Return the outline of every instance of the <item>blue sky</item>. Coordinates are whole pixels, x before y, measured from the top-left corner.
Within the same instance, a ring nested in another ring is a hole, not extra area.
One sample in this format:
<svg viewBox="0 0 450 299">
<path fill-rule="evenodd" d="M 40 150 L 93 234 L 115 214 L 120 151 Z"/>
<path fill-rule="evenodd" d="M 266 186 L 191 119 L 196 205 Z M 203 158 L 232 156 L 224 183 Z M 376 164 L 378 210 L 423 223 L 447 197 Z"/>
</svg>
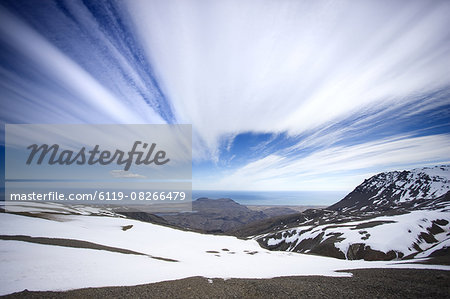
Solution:
<svg viewBox="0 0 450 299">
<path fill-rule="evenodd" d="M 450 163 L 450 18 L 450 1 L 133 1 L 14 1 L 0 2 L 0 119 L 2 123 L 185 123 L 193 125 L 193 188 L 224 190 L 351 190 L 365 178 L 378 172 Z"/>
</svg>

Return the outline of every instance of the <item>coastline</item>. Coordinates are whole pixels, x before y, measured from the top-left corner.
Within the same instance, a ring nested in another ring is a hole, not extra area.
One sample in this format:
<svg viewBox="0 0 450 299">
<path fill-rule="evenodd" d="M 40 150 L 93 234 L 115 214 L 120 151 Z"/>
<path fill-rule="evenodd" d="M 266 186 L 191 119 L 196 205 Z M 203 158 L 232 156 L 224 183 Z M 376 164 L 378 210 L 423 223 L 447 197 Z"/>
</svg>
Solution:
<svg viewBox="0 0 450 299">
<path fill-rule="evenodd" d="M 327 207 L 327 205 L 244 205 L 251 210 L 256 211 L 263 211 L 268 209 L 277 208 L 282 208 L 291 209 L 300 212 L 302 212 L 309 209 L 322 209 Z"/>
</svg>

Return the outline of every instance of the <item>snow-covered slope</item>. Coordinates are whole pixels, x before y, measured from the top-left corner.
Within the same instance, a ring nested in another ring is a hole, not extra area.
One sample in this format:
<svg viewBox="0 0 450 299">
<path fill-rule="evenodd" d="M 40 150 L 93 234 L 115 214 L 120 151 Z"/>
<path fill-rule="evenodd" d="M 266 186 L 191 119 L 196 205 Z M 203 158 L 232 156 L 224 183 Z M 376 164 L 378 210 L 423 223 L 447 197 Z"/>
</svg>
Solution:
<svg viewBox="0 0 450 299">
<path fill-rule="evenodd" d="M 424 199 L 431 200 L 435 199 L 447 193 L 450 189 L 450 165 L 430 167 L 414 169 L 410 171 L 397 171 L 381 173 L 371 177 L 358 186 L 342 200 L 327 209 L 344 212 L 353 211 L 373 211 L 390 209 L 398 207 L 406 204 L 411 201 Z"/>
<path fill-rule="evenodd" d="M 416 169 L 409 171 L 380 173 L 366 180 L 340 201 L 324 210 L 306 212 L 291 221 L 286 228 L 275 227 L 274 231 L 260 235 L 256 237 L 262 246 L 274 250 L 282 250 L 316 254 L 347 259 L 388 260 L 446 254 L 450 251 L 449 243 L 450 233 L 450 166 L 438 166 L 437 167 Z"/>
<path fill-rule="evenodd" d="M 317 225 L 306 225 L 260 236 L 256 238 L 267 248 L 306 253 L 312 253 L 348 259 L 383 260 L 390 260 L 415 257 L 427 257 L 448 247 L 450 238 L 450 208 L 444 208 L 436 210 L 419 210 L 400 215 L 374 217 L 365 220 Z"/>
<path fill-rule="evenodd" d="M 255 240 L 242 240 L 234 237 L 207 235 L 177 230 L 144 222 L 116 217 L 97 216 L 93 209 L 90 215 L 61 214 L 52 214 L 47 211 L 57 208 L 53 205 L 49 207 L 33 205 L 33 213 L 0 213 L 0 266 L 2 270 L 2 278 L 0 282 L 0 294 L 6 294 L 26 289 L 31 290 L 65 290 L 74 288 L 131 285 L 177 279 L 192 276 L 202 276 L 212 278 L 265 278 L 290 275 L 314 275 L 347 276 L 351 274 L 334 271 L 346 269 L 381 267 L 404 267 L 445 269 L 450 270 L 450 266 L 416 265 L 407 265 L 399 263 L 352 261 L 286 252 L 275 252 L 262 249 Z"/>
<path fill-rule="evenodd" d="M 0 210 L 5 211 L 9 213 L 20 213 L 26 215 L 40 215 L 42 216 L 46 214 L 53 215 L 91 215 L 102 216 L 125 217 L 102 205 L 92 206 L 82 204 L 78 205 L 74 205 L 64 204 L 53 202 L 35 202 L 7 201 L 0 204 Z"/>
</svg>

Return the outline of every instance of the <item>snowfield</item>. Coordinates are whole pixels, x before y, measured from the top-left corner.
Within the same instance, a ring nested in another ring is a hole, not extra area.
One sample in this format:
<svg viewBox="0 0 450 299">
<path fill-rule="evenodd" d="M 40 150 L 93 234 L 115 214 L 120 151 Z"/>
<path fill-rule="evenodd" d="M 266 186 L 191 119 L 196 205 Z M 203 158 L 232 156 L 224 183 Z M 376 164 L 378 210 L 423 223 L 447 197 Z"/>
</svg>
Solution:
<svg viewBox="0 0 450 299">
<path fill-rule="evenodd" d="M 255 239 L 262 239 L 269 246 L 279 245 L 282 242 L 289 244 L 287 251 L 294 251 L 300 243 L 305 240 L 319 238 L 323 242 L 338 235 L 338 239 L 333 245 L 347 257 L 350 245 L 355 244 L 362 243 L 374 250 L 376 250 L 386 253 L 390 251 L 394 251 L 406 256 L 420 252 L 417 257 L 425 257 L 437 250 L 448 247 L 450 238 L 450 213 L 447 207 L 439 210 L 420 210 L 400 215 L 390 216 L 381 216 L 362 221 L 357 221 L 347 222 L 340 224 L 325 224 L 314 227 L 308 226 L 301 226 L 285 230 L 280 233 L 263 235 L 255 237 Z M 426 235 L 431 236 L 430 231 L 432 227 L 437 228 L 439 232 L 432 235 L 433 241 L 424 239 L 422 236 Z"/>
<path fill-rule="evenodd" d="M 0 282 L 0 295 L 25 290 L 67 290 L 76 288 L 133 285 L 179 279 L 194 276 L 202 276 L 208 278 L 268 278 L 280 276 L 301 275 L 348 276 L 352 274 L 335 271 L 349 269 L 389 267 L 394 268 L 421 268 L 450 270 L 450 266 L 407 264 L 403 262 L 382 262 L 352 261 L 288 252 L 275 252 L 262 249 L 255 240 L 242 240 L 234 237 L 209 235 L 183 231 L 143 222 L 118 217 L 102 216 L 94 216 L 99 212 L 92 208 L 84 207 L 76 209 L 63 207 L 59 205 L 33 204 L 28 209 L 28 213 L 22 215 L 6 213 L 0 213 L 0 266 L 2 270 L 2 278 Z M 100 248 L 77 248 L 77 244 L 93 244 Z M 61 244 L 44 244 L 48 242 Z M 71 214 L 66 213 L 71 209 Z"/>
<path fill-rule="evenodd" d="M 340 201 L 328 208 L 343 212 L 373 212 L 375 211 L 382 212 L 388 209 L 411 209 L 420 205 L 423 206 L 428 205 L 430 209 L 434 209 L 439 198 L 444 197 L 450 190 L 450 165 L 441 165 L 441 166 L 418 168 L 407 171 L 396 171 L 379 173 L 367 179 Z M 413 206 L 407 204 L 412 202 Z"/>
<path fill-rule="evenodd" d="M 373 197 L 375 198 L 379 197 L 383 192 L 385 187 L 395 185 L 396 190 L 396 195 L 400 195 L 398 202 L 403 202 L 417 198 L 426 198 L 433 199 L 443 195 L 450 190 L 450 166 L 446 165 L 441 166 L 429 167 L 411 169 L 405 177 L 403 172 L 398 172 L 398 171 L 380 174 L 370 179 L 364 188 L 380 188 L 379 193 Z"/>
</svg>

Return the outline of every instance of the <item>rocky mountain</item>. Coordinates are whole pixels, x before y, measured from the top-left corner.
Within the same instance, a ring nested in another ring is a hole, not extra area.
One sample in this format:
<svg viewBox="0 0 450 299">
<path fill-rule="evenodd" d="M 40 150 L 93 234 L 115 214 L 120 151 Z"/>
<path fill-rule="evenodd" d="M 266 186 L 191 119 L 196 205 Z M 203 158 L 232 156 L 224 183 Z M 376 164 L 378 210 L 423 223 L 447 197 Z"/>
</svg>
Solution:
<svg viewBox="0 0 450 299">
<path fill-rule="evenodd" d="M 450 189 L 450 165 L 420 168 L 409 171 L 401 171 L 385 172 L 375 175 L 368 179 L 358 186 L 342 200 L 327 209 L 343 212 L 358 211 L 370 212 L 373 211 L 384 211 L 399 208 L 409 207 L 409 203 L 414 201 L 418 204 L 424 199 L 433 200 L 447 193 Z"/>
<path fill-rule="evenodd" d="M 449 255 L 450 241 L 450 192 L 442 198 L 447 202 L 447 206 L 432 210 L 425 209 L 397 214 L 389 214 L 374 216 L 361 215 L 353 218 L 347 215 L 338 216 L 329 212 L 324 212 L 321 220 L 305 221 L 295 226 L 260 235 L 255 238 L 263 247 L 273 250 L 279 250 L 330 256 L 345 259 L 384 260 L 405 259 L 430 256 Z"/>
<path fill-rule="evenodd" d="M 242 205 L 228 198 L 211 199 L 209 198 L 198 198 L 192 202 L 192 211 L 186 212 L 151 213 L 137 209 L 122 206 L 118 208 L 111 207 L 111 209 L 128 218 L 166 226 L 178 229 L 206 233 L 236 235 L 234 232 L 241 227 L 264 220 L 271 219 L 277 216 L 282 216 L 295 214 L 299 214 L 300 207 L 291 208 L 286 206 L 248 206 Z"/>
<path fill-rule="evenodd" d="M 167 214 L 159 215 L 172 225 L 185 228 L 202 231 L 209 233 L 222 233 L 240 225 L 251 222 L 263 219 L 268 217 L 264 213 L 250 210 L 245 206 L 239 204 L 230 199 L 225 198 L 217 199 L 200 198 L 192 202 L 192 212 Z"/>
<path fill-rule="evenodd" d="M 267 219 L 264 224 L 244 227 L 237 233 L 252 234 L 261 246 L 273 250 L 279 250 L 331 256 L 344 259 L 385 260 L 420 258 L 442 256 L 448 258 L 450 254 L 450 193 L 449 166 L 437 166 L 439 167 L 416 169 L 409 171 L 381 173 L 366 180 L 342 200 L 324 210 L 308 210 L 301 214 L 281 217 L 269 223 Z"/>
<path fill-rule="evenodd" d="M 282 215 L 296 213 L 298 211 L 283 207 L 272 207 L 259 210 L 250 209 L 246 206 L 238 203 L 228 198 L 213 199 L 205 198 L 200 198 L 192 202 L 192 212 L 163 214 L 159 215 L 165 221 L 172 226 L 184 229 L 188 229 L 201 232 L 212 233 L 228 233 L 233 230 L 244 225 L 272 217 L 274 215 Z"/>
</svg>

